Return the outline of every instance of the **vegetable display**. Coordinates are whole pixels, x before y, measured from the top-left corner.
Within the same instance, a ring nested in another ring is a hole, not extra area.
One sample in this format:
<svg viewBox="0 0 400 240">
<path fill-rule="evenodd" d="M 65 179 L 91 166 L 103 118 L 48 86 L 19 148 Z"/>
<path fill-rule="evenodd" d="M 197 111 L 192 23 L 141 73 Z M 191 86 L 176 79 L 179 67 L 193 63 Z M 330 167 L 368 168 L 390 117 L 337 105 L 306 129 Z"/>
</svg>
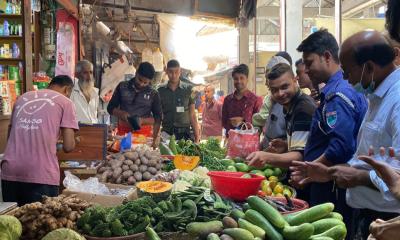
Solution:
<svg viewBox="0 0 400 240">
<path fill-rule="evenodd" d="M 98 169 L 98 173 L 97 177 L 99 178 L 101 182 L 106 182 L 118 184 L 122 184 L 135 185 L 137 182 L 150 180 L 157 174 L 161 173 L 162 165 L 162 159 L 159 151 L 152 150 L 147 146 L 141 146 L 129 151 L 122 153 L 116 153 L 108 156 L 108 160 L 103 163 Z"/>
<path fill-rule="evenodd" d="M 316 240 L 320 239 L 343 240 L 346 236 L 347 231 L 343 222 L 338 217 L 337 213 L 331 215 L 333 208 L 333 204 L 329 203 L 318 205 L 311 208 L 296 213 L 289 216 L 282 216 L 271 204 L 256 196 L 251 196 L 247 199 L 248 209 L 244 212 L 238 209 L 231 210 L 230 217 L 225 217 L 222 222 L 214 222 L 192 223 L 188 225 L 186 229 L 188 233 L 195 237 L 202 239 L 219 240 L 254 240 L 258 239 L 283 240 Z"/>
<path fill-rule="evenodd" d="M 16 210 L 13 214 L 21 223 L 23 228 L 21 239 L 40 239 L 53 230 L 60 228 L 76 229 L 76 222 L 80 217 L 84 210 L 91 205 L 85 201 L 79 199 L 74 195 L 67 196 L 63 195 L 56 197 L 45 197 L 43 201 L 24 205 Z"/>
<path fill-rule="evenodd" d="M 219 160 L 225 157 L 226 151 L 224 148 L 220 147 L 220 141 L 215 138 L 210 138 L 206 141 L 200 144 L 196 144 L 189 140 L 185 141 L 183 140 L 175 141 L 173 135 L 169 142 L 169 147 L 164 144 L 160 144 L 160 150 L 161 154 L 166 155 L 174 155 L 178 154 L 188 156 L 199 156 L 200 158 L 199 166 L 205 167 L 211 171 L 222 171 L 226 170 L 226 166 Z M 173 162 L 168 162 L 165 166 L 164 170 L 168 172 L 174 170 L 175 166 Z M 176 154 L 174 152 L 176 147 Z"/>
<path fill-rule="evenodd" d="M 78 221 L 77 224 L 78 229 L 83 233 L 90 236 L 99 237 L 124 236 L 144 232 L 147 226 L 151 223 L 155 223 L 156 220 L 153 215 L 153 211 L 157 206 L 151 197 L 146 196 L 119 206 L 111 208 L 107 208 L 99 206 L 88 208 Z"/>
</svg>

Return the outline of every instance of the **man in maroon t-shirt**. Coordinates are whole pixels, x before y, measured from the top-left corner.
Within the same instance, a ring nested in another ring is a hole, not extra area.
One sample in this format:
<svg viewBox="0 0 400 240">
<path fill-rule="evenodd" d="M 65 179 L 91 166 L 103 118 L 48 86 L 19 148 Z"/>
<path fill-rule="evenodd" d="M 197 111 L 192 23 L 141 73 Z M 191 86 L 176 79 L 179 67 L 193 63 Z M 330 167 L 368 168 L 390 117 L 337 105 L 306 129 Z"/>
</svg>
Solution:
<svg viewBox="0 0 400 240">
<path fill-rule="evenodd" d="M 228 131 L 235 128 L 239 126 L 244 122 L 247 123 L 251 123 L 253 114 L 259 112 L 262 104 L 262 99 L 257 96 L 253 93 L 247 88 L 249 70 L 248 66 L 244 64 L 240 64 L 234 68 L 232 72 L 232 76 L 234 81 L 235 92 L 229 95 L 225 98 L 224 103 L 222 109 L 222 122 L 223 126 L 226 130 L 226 134 L 228 134 Z"/>
</svg>

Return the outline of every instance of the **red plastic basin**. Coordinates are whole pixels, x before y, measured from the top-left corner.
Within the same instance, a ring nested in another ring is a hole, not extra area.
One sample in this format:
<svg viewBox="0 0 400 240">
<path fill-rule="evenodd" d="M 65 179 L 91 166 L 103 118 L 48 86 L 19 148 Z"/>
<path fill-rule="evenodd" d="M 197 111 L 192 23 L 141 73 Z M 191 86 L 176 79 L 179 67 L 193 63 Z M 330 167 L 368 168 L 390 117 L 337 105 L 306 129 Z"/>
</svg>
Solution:
<svg viewBox="0 0 400 240">
<path fill-rule="evenodd" d="M 245 201 L 249 196 L 253 195 L 257 195 L 258 189 L 260 188 L 261 182 L 266 178 L 255 174 L 250 174 L 253 178 L 242 178 L 240 177 L 246 173 L 240 172 L 233 172 L 213 171 L 208 172 L 208 176 L 210 176 L 213 189 L 219 194 L 224 197 L 236 201 Z"/>
</svg>

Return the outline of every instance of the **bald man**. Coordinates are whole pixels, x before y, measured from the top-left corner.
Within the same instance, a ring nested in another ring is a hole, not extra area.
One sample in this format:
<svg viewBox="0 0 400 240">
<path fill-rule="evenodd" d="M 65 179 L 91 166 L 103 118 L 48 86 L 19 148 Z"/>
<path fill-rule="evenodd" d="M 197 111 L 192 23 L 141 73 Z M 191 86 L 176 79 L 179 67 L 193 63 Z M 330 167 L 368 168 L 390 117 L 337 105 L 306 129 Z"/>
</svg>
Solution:
<svg viewBox="0 0 400 240">
<path fill-rule="evenodd" d="M 201 133 L 202 139 L 206 139 L 210 137 L 222 137 L 222 104 L 220 101 L 216 101 L 214 97 L 215 92 L 215 88 L 211 85 L 207 85 L 204 90 L 206 101 L 202 104 L 201 109 L 203 109 L 202 118 Z"/>
<path fill-rule="evenodd" d="M 369 224 L 376 219 L 388 220 L 399 215 L 400 211 L 400 203 L 390 191 L 388 187 L 376 173 L 371 166 L 359 159 L 359 155 L 368 155 L 371 146 L 375 149 L 382 147 L 394 147 L 396 154 L 400 148 L 400 69 L 396 68 L 393 62 L 395 55 L 394 50 L 381 33 L 374 31 L 363 31 L 352 36 L 343 43 L 340 54 L 341 65 L 345 76 L 353 86 L 369 98 L 369 108 L 359 131 L 357 145 L 357 150 L 354 156 L 346 165 L 329 167 L 316 163 L 294 163 L 292 178 L 297 181 L 301 179 L 300 183 L 311 182 L 324 182 L 334 180 L 337 185 L 342 188 L 347 188 L 346 200 L 348 205 L 357 209 L 353 218 L 356 226 L 348 232 L 351 234 L 357 232 L 362 235 L 363 239 L 367 239 L 369 232 Z M 385 162 L 396 169 L 400 169 L 400 162 L 387 157 L 376 156 L 376 160 Z"/>
</svg>

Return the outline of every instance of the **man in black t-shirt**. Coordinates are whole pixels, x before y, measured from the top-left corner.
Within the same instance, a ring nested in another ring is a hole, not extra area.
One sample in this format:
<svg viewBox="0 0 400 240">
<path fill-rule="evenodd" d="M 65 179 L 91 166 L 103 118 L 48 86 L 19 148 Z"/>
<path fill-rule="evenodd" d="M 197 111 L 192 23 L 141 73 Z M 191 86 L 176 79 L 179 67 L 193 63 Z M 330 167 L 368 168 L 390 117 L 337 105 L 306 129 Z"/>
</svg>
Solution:
<svg viewBox="0 0 400 240">
<path fill-rule="evenodd" d="M 301 92 L 294 74 L 290 66 L 281 62 L 273 67 L 267 77 L 272 100 L 282 105 L 285 116 L 287 138 L 287 142 L 275 147 L 276 149 L 275 153 L 261 151 L 250 154 L 247 158 L 251 165 L 256 166 L 263 166 L 267 163 L 274 166 L 288 168 L 293 160 L 302 161 L 303 159 L 303 153 L 309 134 L 312 117 L 316 108 L 316 106 L 312 98 Z"/>
</svg>

